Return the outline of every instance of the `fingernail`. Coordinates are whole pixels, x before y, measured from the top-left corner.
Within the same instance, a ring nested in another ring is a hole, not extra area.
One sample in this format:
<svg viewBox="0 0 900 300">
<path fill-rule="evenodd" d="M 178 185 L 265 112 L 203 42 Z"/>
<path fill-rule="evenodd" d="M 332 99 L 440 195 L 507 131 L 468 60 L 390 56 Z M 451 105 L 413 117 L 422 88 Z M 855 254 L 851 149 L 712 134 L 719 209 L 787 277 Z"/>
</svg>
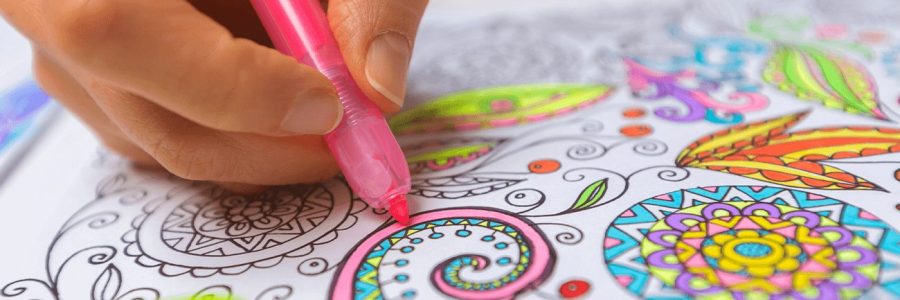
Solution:
<svg viewBox="0 0 900 300">
<path fill-rule="evenodd" d="M 296 100 L 283 119 L 281 125 L 282 130 L 297 134 L 323 134 L 331 131 L 337 126 L 343 114 L 343 108 L 335 94 L 318 92 L 316 93 L 304 94 Z"/>
<path fill-rule="evenodd" d="M 390 100 L 399 107 L 403 105 L 406 89 L 406 82 L 410 59 L 411 51 L 408 39 L 404 36 L 395 32 L 387 32 L 376 37 L 369 46 L 365 68 L 367 79 L 374 89 Z"/>
</svg>

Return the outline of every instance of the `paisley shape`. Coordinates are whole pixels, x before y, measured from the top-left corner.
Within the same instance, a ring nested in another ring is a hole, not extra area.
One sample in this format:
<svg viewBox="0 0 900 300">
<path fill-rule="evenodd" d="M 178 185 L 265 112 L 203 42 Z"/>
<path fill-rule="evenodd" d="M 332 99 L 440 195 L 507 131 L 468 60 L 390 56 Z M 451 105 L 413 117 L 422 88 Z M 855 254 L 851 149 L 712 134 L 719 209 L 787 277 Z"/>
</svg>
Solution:
<svg viewBox="0 0 900 300">
<path fill-rule="evenodd" d="M 792 187 L 830 189 L 880 189 L 871 182 L 835 167 L 815 162 L 799 160 L 788 157 L 731 155 L 721 160 L 710 159 L 697 162 L 688 166 L 693 167 L 718 171 Z"/>
<path fill-rule="evenodd" d="M 501 87 L 463 92 L 446 96 L 397 115 L 390 120 L 391 127 L 397 134 L 426 133 L 473 130 L 510 126 L 542 121 L 593 105 L 607 97 L 612 91 L 611 87 L 603 85 L 568 85 L 533 85 Z"/>
<path fill-rule="evenodd" d="M 593 183 L 584 188 L 575 202 L 572 206 L 568 211 L 577 211 L 585 209 L 592 207 L 598 203 L 603 197 L 606 194 L 607 188 L 608 179 L 604 178 Z"/>
<path fill-rule="evenodd" d="M 865 68 L 847 58 L 825 52 L 809 46 L 798 46 L 779 44 L 763 73 L 763 79 L 781 90 L 792 94 L 800 99 L 817 101 L 827 107 L 842 110 L 848 113 L 867 116 L 887 121 L 885 114 L 880 110 L 875 81 Z"/>
<path fill-rule="evenodd" d="M 748 147 L 758 137 L 763 137 L 756 140 L 765 142 L 765 138 L 772 134 L 779 134 L 784 132 L 790 127 L 798 122 L 808 113 L 804 112 L 742 125 L 737 125 L 701 138 L 696 141 L 683 150 L 679 155 L 677 160 L 679 165 L 686 165 L 696 160 L 703 159 L 709 157 L 721 158 L 734 151 Z"/>
<path fill-rule="evenodd" d="M 505 141 L 504 139 L 484 138 L 456 138 L 450 139 L 432 140 L 408 146 L 404 146 L 403 150 L 407 157 L 407 160 L 412 174 L 421 174 L 439 171 L 457 167 L 476 160 L 485 156 L 493 151 L 497 146 Z"/>
<path fill-rule="evenodd" d="M 332 285 L 332 299 L 393 299 L 404 298 L 433 299 L 450 297 L 456 299 L 512 299 L 517 295 L 540 285 L 550 274 L 553 268 L 554 253 L 543 234 L 527 221 L 499 211 L 483 209 L 448 209 L 422 213 L 412 217 L 412 226 L 404 227 L 395 223 L 380 229 L 358 244 L 345 260 Z M 430 274 L 411 273 L 408 265 L 435 266 Z"/>
<path fill-rule="evenodd" d="M 799 121 L 807 113 L 799 113 L 729 128 L 704 137 L 687 147 L 676 160 L 678 166 L 698 168 L 722 172 L 793 187 L 827 189 L 881 190 L 878 186 L 867 180 L 833 166 L 827 165 L 823 162 L 848 158 L 863 157 L 896 152 L 900 152 L 900 130 L 896 129 L 869 127 L 839 127 L 810 129 L 792 133 L 786 132 Z"/>
<path fill-rule="evenodd" d="M 807 130 L 772 136 L 766 144 L 740 151 L 739 154 L 754 155 L 782 156 L 809 161 L 831 160 L 883 154 L 900 150 L 900 129 L 864 127 L 845 127 L 847 128 L 817 129 Z"/>
</svg>

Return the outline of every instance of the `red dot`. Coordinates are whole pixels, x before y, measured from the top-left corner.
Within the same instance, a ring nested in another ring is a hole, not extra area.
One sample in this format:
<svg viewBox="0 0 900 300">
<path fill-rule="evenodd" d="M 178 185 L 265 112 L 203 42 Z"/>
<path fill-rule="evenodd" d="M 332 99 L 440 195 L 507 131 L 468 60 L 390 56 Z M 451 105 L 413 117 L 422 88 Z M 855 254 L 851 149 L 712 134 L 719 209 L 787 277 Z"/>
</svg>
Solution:
<svg viewBox="0 0 900 300">
<path fill-rule="evenodd" d="M 896 169 L 898 170 L 895 170 L 894 175 L 895 179 L 899 181 L 900 181 L 900 169 Z"/>
<path fill-rule="evenodd" d="M 643 117 L 646 113 L 644 109 L 640 107 L 632 107 L 623 111 L 622 114 L 625 118 L 638 118 Z"/>
<path fill-rule="evenodd" d="M 558 170 L 561 166 L 560 162 L 556 160 L 550 159 L 539 160 L 533 161 L 528 164 L 528 168 L 530 172 L 538 174 L 544 174 L 553 172 Z"/>
<path fill-rule="evenodd" d="M 571 280 L 562 284 L 559 289 L 560 294 L 563 298 L 568 299 L 576 298 L 585 295 L 590 289 L 590 284 L 583 280 Z"/>
<path fill-rule="evenodd" d="M 638 137 L 645 136 L 653 132 L 653 128 L 647 125 L 639 124 L 637 125 L 631 125 L 620 128 L 620 132 L 624 135 L 630 137 Z"/>
</svg>

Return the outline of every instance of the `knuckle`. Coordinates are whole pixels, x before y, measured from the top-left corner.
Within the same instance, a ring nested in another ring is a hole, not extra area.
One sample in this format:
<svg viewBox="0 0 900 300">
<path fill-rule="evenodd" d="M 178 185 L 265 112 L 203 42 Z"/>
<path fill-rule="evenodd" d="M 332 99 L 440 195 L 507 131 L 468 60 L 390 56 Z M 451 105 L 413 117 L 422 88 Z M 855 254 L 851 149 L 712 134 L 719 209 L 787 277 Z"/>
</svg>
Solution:
<svg viewBox="0 0 900 300">
<path fill-rule="evenodd" d="M 168 171 L 177 176 L 189 180 L 215 180 L 215 176 L 212 175 L 212 164 L 194 155 L 183 152 L 179 152 L 159 160 Z"/>
<path fill-rule="evenodd" d="M 292 59 L 284 56 L 273 50 L 263 49 L 248 40 L 238 39 L 229 41 L 227 46 L 214 47 L 210 54 L 214 59 L 202 64 L 211 64 L 217 61 L 222 67 L 213 68 L 215 74 L 192 74 L 196 77 L 203 76 L 210 86 L 207 92 L 198 99 L 192 99 L 191 117 L 197 122 L 207 127 L 219 130 L 258 133 L 266 135 L 279 135 L 281 131 L 279 126 L 284 114 L 297 96 L 297 91 L 306 89 L 317 84 L 323 86 L 330 87 L 330 83 L 311 82 L 307 72 Z M 236 72 L 218 71 L 226 66 L 233 66 L 240 70 Z M 260 105 L 261 98 L 266 100 L 267 105 Z"/>
<path fill-rule="evenodd" d="M 232 66 L 236 69 L 240 61 L 229 56 L 227 39 L 211 43 L 207 54 L 192 61 L 183 68 L 184 72 L 178 75 L 185 81 L 192 81 L 208 87 L 207 91 L 203 94 L 190 100 L 187 104 L 191 113 L 190 118 L 195 121 L 207 127 L 223 130 L 233 130 L 234 110 L 235 106 L 234 99 L 239 98 L 246 87 L 239 82 L 239 76 L 246 76 L 243 71 L 234 72 L 228 71 L 228 67 Z M 198 82 L 197 78 L 204 78 Z"/>
<path fill-rule="evenodd" d="M 64 1 L 46 1 L 50 7 L 46 10 L 51 12 L 52 20 L 48 22 L 52 41 L 59 50 L 70 55 L 83 55 L 96 48 L 98 44 L 107 39 L 113 29 L 116 13 L 117 1 L 83 0 L 68 0 Z"/>
</svg>

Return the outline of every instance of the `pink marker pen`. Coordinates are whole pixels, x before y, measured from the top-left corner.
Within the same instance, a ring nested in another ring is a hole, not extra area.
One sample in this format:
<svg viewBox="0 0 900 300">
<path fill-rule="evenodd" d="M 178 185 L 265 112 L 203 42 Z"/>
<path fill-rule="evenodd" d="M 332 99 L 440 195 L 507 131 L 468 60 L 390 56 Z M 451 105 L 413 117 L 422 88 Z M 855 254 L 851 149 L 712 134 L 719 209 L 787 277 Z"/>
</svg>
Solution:
<svg viewBox="0 0 900 300">
<path fill-rule="evenodd" d="M 406 195 L 410 189 L 410 177 L 407 162 L 381 111 L 361 91 L 351 76 L 332 33 L 324 12 L 318 0 L 252 0 L 253 5 L 272 40 L 278 50 L 295 58 L 300 62 L 315 67 L 327 77 L 334 85 L 344 108 L 343 118 L 334 130 L 325 135 L 325 139 L 340 168 L 353 191 L 372 207 L 387 209 L 400 224 L 409 224 L 409 214 L 406 202 Z"/>
</svg>

